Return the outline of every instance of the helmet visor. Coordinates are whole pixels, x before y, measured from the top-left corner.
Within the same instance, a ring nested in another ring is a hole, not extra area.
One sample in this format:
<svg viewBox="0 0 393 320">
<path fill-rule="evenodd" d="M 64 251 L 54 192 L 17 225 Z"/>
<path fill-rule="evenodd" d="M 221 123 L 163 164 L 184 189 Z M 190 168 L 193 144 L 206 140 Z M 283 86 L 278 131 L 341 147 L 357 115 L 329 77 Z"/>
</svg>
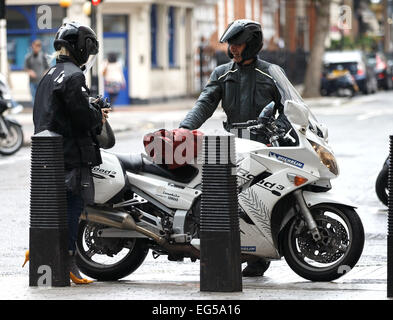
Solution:
<svg viewBox="0 0 393 320">
<path fill-rule="evenodd" d="M 251 23 L 255 23 L 255 22 L 245 19 L 241 19 L 243 20 L 237 20 L 228 25 L 227 29 L 224 32 L 220 40 L 221 43 L 228 42 L 234 44 L 239 44 L 244 43 L 247 39 L 248 35 L 247 34 L 243 36 L 242 35 L 245 30 L 247 25 Z M 232 42 L 235 41 L 236 43 Z"/>
<path fill-rule="evenodd" d="M 233 45 L 239 45 L 243 43 L 245 43 L 249 40 L 250 36 L 249 32 L 246 31 L 248 30 L 244 30 L 244 31 L 237 34 L 231 38 L 230 38 L 227 40 L 228 44 Z"/>
<path fill-rule="evenodd" d="M 91 68 L 92 68 L 96 61 L 97 57 L 97 55 L 95 54 L 91 55 L 89 55 L 87 62 L 84 64 L 82 70 L 83 68 L 83 73 L 86 75 Z"/>
</svg>

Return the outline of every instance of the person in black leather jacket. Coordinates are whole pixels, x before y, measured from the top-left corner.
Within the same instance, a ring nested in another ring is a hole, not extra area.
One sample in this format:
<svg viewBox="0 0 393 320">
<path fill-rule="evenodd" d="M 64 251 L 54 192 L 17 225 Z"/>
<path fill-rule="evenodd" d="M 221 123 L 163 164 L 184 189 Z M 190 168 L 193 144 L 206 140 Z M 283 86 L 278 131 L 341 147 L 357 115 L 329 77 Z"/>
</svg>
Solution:
<svg viewBox="0 0 393 320">
<path fill-rule="evenodd" d="M 269 73 L 269 68 L 272 64 L 262 60 L 257 56 L 263 45 L 263 33 L 259 23 L 249 20 L 236 20 L 228 26 L 219 42 L 228 42 L 228 54 L 232 61 L 226 64 L 216 67 L 194 106 L 188 113 L 179 126 L 191 130 L 199 128 L 207 119 L 211 117 L 220 102 L 228 120 L 224 124 L 225 129 L 229 131 L 231 123 L 244 122 L 251 120 L 256 120 L 264 107 L 273 101 L 280 117 L 285 118 L 281 101 L 281 96 L 273 78 Z M 243 276 L 262 276 L 271 263 L 263 259 L 259 259 L 249 263 L 243 271 Z M 251 135 L 251 139 L 259 138 Z"/>
<path fill-rule="evenodd" d="M 218 66 L 211 74 L 209 81 L 203 90 L 193 108 L 186 116 L 184 120 L 180 123 L 180 127 L 190 129 L 197 129 L 214 113 L 220 101 L 227 116 L 227 124 L 238 122 L 244 122 L 252 119 L 256 119 L 264 107 L 272 101 L 275 102 L 276 110 L 282 114 L 283 108 L 281 101 L 281 97 L 273 78 L 269 73 L 268 69 L 271 64 L 258 58 L 257 55 L 261 49 L 263 44 L 263 39 L 261 27 L 259 23 L 249 20 L 238 20 L 229 25 L 221 38 L 220 42 L 228 42 L 228 54 L 233 60 L 226 64 Z"/>
<path fill-rule="evenodd" d="M 84 280 L 80 275 L 75 263 L 76 241 L 79 219 L 84 206 L 94 200 L 94 191 L 90 168 L 102 163 L 96 135 L 100 133 L 103 124 L 106 120 L 108 109 L 100 109 L 99 98 L 92 103 L 89 102 L 89 90 L 86 85 L 85 78 L 81 66 L 85 65 L 91 56 L 95 56 L 98 52 L 98 45 L 96 34 L 88 27 L 75 22 L 63 24 L 56 34 L 54 44 L 58 55 L 55 66 L 48 71 L 39 83 L 34 104 L 33 117 L 35 134 L 48 129 L 63 136 L 63 143 L 66 186 L 67 192 L 67 207 L 69 234 L 70 271 L 79 279 Z"/>
</svg>

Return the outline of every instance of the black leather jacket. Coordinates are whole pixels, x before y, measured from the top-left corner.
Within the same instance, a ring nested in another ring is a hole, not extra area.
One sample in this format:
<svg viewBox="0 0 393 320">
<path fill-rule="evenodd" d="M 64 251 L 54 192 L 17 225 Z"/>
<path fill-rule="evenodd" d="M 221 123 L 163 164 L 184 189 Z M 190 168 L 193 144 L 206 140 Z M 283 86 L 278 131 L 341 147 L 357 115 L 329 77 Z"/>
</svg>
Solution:
<svg viewBox="0 0 393 320">
<path fill-rule="evenodd" d="M 76 168 L 84 166 L 94 166 L 102 163 L 96 136 L 102 130 L 102 114 L 100 108 L 89 103 L 89 90 L 86 85 L 85 81 L 85 77 L 81 69 L 67 56 L 60 56 L 57 61 L 56 66 L 50 69 L 40 82 L 36 94 L 33 113 L 34 129 L 35 133 L 48 130 L 61 134 L 63 138 L 64 160 L 66 169 Z"/>
<path fill-rule="evenodd" d="M 222 107 L 227 116 L 227 123 L 244 122 L 250 120 L 255 120 L 266 105 L 274 100 L 276 109 L 280 114 L 284 110 L 281 101 L 281 97 L 274 80 L 268 72 L 268 68 L 271 64 L 259 59 L 257 59 L 249 65 L 243 66 L 236 63 L 232 62 L 219 66 L 213 71 L 207 84 L 200 95 L 196 103 L 186 116 L 184 120 L 180 123 L 180 127 L 186 128 L 191 130 L 199 128 L 206 120 L 212 116 L 220 101 L 222 101 Z"/>
</svg>

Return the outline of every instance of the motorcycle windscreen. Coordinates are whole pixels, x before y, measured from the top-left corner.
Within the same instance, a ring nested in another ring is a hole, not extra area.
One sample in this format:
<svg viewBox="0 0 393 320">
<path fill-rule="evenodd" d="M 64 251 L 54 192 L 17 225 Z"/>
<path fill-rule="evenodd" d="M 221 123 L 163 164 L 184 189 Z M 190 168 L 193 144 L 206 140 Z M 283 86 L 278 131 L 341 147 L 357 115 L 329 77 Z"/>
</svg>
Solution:
<svg viewBox="0 0 393 320">
<path fill-rule="evenodd" d="M 281 102 L 284 107 L 286 102 L 290 101 L 295 104 L 302 107 L 296 110 L 302 110 L 302 113 L 307 114 L 307 117 L 312 128 L 318 131 L 317 126 L 321 132 L 324 131 L 324 138 L 327 138 L 327 129 L 321 124 L 319 122 L 296 89 L 291 83 L 286 76 L 282 68 L 276 65 L 271 65 L 269 68 L 269 73 L 273 78 L 281 96 Z M 289 120 L 294 116 L 286 114 Z M 286 113 L 285 110 L 284 108 L 284 113 Z M 303 118 L 303 115 L 300 117 Z"/>
</svg>

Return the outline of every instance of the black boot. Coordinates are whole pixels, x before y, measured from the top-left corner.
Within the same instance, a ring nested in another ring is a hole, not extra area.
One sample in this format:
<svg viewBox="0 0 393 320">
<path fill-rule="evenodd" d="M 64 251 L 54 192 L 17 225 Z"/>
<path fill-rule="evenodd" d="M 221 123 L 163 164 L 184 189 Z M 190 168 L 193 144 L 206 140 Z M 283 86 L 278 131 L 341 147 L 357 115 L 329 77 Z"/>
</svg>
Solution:
<svg viewBox="0 0 393 320">
<path fill-rule="evenodd" d="M 242 276 L 245 277 L 259 277 L 264 275 L 265 271 L 269 268 L 270 264 L 270 261 L 268 261 L 262 258 L 257 258 L 259 259 L 247 262 L 247 266 L 242 272 Z"/>
</svg>

